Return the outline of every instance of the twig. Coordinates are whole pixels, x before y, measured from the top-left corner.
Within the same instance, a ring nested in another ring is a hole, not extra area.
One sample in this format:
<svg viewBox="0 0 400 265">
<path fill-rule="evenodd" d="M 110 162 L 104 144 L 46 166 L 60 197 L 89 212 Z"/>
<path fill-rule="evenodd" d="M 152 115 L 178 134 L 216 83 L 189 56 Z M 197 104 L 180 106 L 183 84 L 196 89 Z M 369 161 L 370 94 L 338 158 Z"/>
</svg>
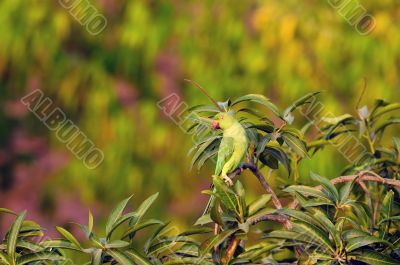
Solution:
<svg viewBox="0 0 400 265">
<path fill-rule="evenodd" d="M 376 182 L 384 185 L 398 187 L 396 188 L 400 188 L 400 180 L 389 179 L 383 178 L 377 174 L 376 173 L 372 173 L 368 171 L 364 171 L 356 175 L 342 176 L 336 178 L 331 180 L 331 183 L 335 185 L 342 183 L 351 182 L 355 180 L 357 178 L 356 182 L 360 185 L 359 183 L 362 182 L 368 181 L 372 182 Z M 296 200 L 291 203 L 291 204 L 290 208 L 294 209 L 298 207 L 299 202 Z M 316 186 L 315 188 L 319 190 L 322 190 L 322 186 Z"/>
<path fill-rule="evenodd" d="M 221 259 L 221 263 L 224 264 L 224 265 L 229 263 L 229 262 L 232 258 L 240 242 L 240 239 L 235 237 L 234 237 L 232 241 L 230 243 L 228 248 L 227 248 L 225 256 Z"/>
<path fill-rule="evenodd" d="M 265 214 L 267 215 L 259 216 L 261 217 L 255 219 L 248 223 L 251 225 L 254 225 L 260 222 L 265 221 L 275 221 L 280 223 L 284 223 L 287 222 L 287 216 L 280 214 Z"/>
<path fill-rule="evenodd" d="M 262 185 L 266 192 L 271 195 L 272 199 L 272 201 L 276 209 L 282 209 L 282 204 L 276 194 L 268 183 L 263 175 L 259 170 L 255 164 L 249 163 L 243 163 L 240 167 L 230 174 L 229 177 L 232 179 L 239 175 L 243 170 L 248 169 L 252 172 L 254 176 L 256 176 L 259 181 Z M 293 227 L 292 226 L 288 219 L 288 217 L 284 223 L 285 228 L 289 230 Z"/>
<path fill-rule="evenodd" d="M 388 179 L 383 178 L 379 176 L 379 177 L 371 175 L 366 175 L 371 173 L 365 173 L 361 176 L 357 175 L 343 176 L 336 178 L 330 181 L 335 185 L 341 183 L 350 182 L 354 180 L 355 178 L 360 177 L 358 181 L 368 181 L 375 182 L 390 186 L 394 186 L 400 188 L 400 180 Z"/>
<path fill-rule="evenodd" d="M 254 164 L 247 163 L 243 163 L 239 168 L 232 172 L 229 176 L 232 179 L 239 175 L 243 170 L 248 169 L 255 175 L 260 182 L 267 193 L 271 194 L 273 203 L 276 209 L 282 209 L 282 204 L 273 190 L 269 185 L 262 174 Z"/>
<path fill-rule="evenodd" d="M 368 202 L 371 209 L 373 211 L 372 216 L 370 231 L 371 236 L 373 233 L 375 222 L 375 212 L 373 203 L 371 194 L 369 190 L 363 181 L 358 181 L 359 186 L 360 186 L 365 193 L 368 199 Z"/>
</svg>

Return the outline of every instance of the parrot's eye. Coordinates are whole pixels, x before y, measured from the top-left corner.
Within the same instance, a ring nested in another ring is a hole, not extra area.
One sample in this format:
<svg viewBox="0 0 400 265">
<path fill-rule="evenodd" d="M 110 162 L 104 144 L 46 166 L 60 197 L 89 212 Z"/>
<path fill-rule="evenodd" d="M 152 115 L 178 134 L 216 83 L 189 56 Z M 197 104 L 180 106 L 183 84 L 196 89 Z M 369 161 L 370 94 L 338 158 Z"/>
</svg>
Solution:
<svg viewBox="0 0 400 265">
<path fill-rule="evenodd" d="M 224 116 L 221 116 L 220 119 L 223 120 L 224 120 Z"/>
</svg>

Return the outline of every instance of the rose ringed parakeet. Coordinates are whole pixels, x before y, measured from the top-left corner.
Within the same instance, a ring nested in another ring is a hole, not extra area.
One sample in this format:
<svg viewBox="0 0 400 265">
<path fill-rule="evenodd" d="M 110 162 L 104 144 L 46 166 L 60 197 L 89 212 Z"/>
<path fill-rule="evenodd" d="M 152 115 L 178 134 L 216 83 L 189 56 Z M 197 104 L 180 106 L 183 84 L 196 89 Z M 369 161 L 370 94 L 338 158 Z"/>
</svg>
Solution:
<svg viewBox="0 0 400 265">
<path fill-rule="evenodd" d="M 191 80 L 185 79 L 188 82 L 193 84 L 200 89 L 203 94 L 208 97 L 211 101 L 220 111 L 219 113 L 215 115 L 213 120 L 206 118 L 200 118 L 207 123 L 210 122 L 214 130 L 221 129 L 223 133 L 222 139 L 219 148 L 217 158 L 217 162 L 214 175 L 213 177 L 222 178 L 227 184 L 232 185 L 232 180 L 228 177 L 228 173 L 234 171 L 240 164 L 245 157 L 248 149 L 248 140 L 246 132 L 244 128 L 238 120 L 236 119 L 234 111 L 224 109 L 209 95 L 205 89 L 195 82 Z M 205 210 L 204 214 L 207 214 L 213 205 L 215 199 L 212 195 Z M 217 191 L 215 186 L 214 188 L 214 193 Z"/>
<path fill-rule="evenodd" d="M 228 184 L 232 185 L 232 181 L 227 175 L 238 167 L 245 157 L 248 147 L 248 141 L 245 130 L 241 124 L 236 119 L 233 112 L 229 111 L 230 112 L 221 112 L 217 114 L 212 122 L 212 128 L 215 130 L 220 128 L 223 132 L 222 140 L 219 147 L 216 167 L 215 170 L 214 175 L 222 177 Z"/>
<path fill-rule="evenodd" d="M 213 177 L 220 177 L 229 185 L 233 185 L 232 180 L 228 177 L 228 173 L 234 171 L 241 163 L 245 157 L 248 149 L 248 141 L 245 129 L 236 118 L 233 111 L 221 112 L 217 114 L 212 122 L 212 127 L 214 130 L 221 129 L 223 133 L 222 139 L 218 151 L 216 168 Z M 203 215 L 208 213 L 213 205 L 215 199 L 213 195 L 209 201 Z M 216 192 L 216 188 L 214 188 L 214 192 Z"/>
</svg>

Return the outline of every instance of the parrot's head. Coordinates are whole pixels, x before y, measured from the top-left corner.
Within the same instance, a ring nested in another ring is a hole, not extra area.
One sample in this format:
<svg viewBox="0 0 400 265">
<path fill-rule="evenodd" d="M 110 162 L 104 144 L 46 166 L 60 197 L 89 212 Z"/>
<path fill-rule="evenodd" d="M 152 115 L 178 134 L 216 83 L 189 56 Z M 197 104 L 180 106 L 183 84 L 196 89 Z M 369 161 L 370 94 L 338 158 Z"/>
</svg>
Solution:
<svg viewBox="0 0 400 265">
<path fill-rule="evenodd" d="M 224 130 L 228 129 L 233 125 L 235 124 L 236 120 L 233 112 L 219 112 L 214 118 L 212 122 L 212 128 L 215 130 L 220 129 Z"/>
</svg>

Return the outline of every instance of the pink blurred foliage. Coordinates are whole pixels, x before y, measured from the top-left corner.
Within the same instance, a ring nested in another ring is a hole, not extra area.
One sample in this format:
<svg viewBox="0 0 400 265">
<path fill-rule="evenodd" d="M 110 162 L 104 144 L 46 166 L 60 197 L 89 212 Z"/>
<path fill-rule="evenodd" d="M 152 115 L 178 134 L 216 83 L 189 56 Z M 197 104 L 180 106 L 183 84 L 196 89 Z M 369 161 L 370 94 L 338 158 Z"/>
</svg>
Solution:
<svg viewBox="0 0 400 265">
<path fill-rule="evenodd" d="M 19 119 L 25 117 L 29 111 L 22 103 L 20 100 L 15 100 L 11 101 L 12 100 L 4 102 L 3 111 L 7 117 Z"/>
<path fill-rule="evenodd" d="M 172 48 L 163 51 L 159 53 L 156 59 L 155 66 L 155 71 L 159 79 L 159 91 L 161 92 L 160 97 L 164 98 L 172 94 L 181 95 L 181 90 L 180 86 L 182 78 L 180 68 L 180 60 L 178 56 L 174 53 Z M 170 46 L 173 47 L 172 43 Z"/>
<path fill-rule="evenodd" d="M 115 82 L 115 86 L 117 97 L 122 106 L 129 109 L 129 108 L 134 107 L 137 102 L 138 98 L 138 91 L 136 87 L 128 81 L 120 78 L 117 78 Z"/>
</svg>

